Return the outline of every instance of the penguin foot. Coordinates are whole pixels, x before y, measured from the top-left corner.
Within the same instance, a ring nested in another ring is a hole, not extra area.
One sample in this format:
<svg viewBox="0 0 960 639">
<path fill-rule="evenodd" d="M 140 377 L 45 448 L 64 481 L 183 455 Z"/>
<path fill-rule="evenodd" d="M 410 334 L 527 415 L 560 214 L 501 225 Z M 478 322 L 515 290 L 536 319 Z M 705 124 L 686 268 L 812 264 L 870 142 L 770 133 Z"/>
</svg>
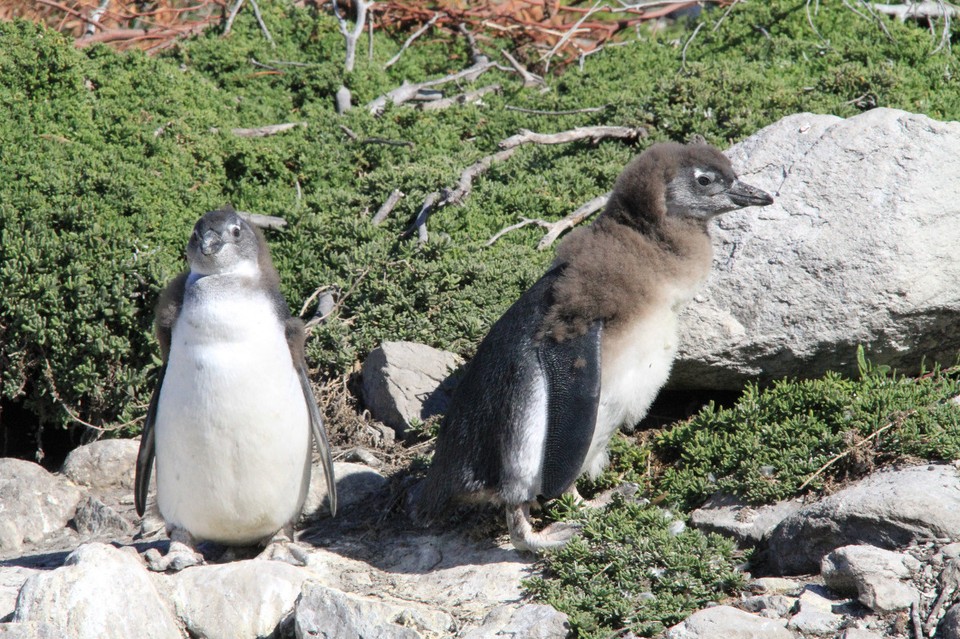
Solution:
<svg viewBox="0 0 960 639">
<path fill-rule="evenodd" d="M 157 549 L 153 548 L 147 550 L 144 556 L 149 569 L 156 572 L 178 572 L 187 567 L 204 564 L 204 556 L 196 551 L 189 545 L 180 541 L 172 540 L 166 555 L 161 555 Z"/>
<path fill-rule="evenodd" d="M 256 559 L 279 561 L 299 567 L 303 567 L 307 566 L 309 558 L 309 551 L 302 545 L 294 541 L 285 540 L 271 542 Z"/>
<path fill-rule="evenodd" d="M 550 525 L 539 532 L 533 531 L 530 519 L 530 503 L 506 507 L 506 519 L 511 541 L 514 547 L 519 550 L 537 553 L 545 550 L 558 548 L 564 546 L 579 532 L 580 528 L 578 524 L 567 522 L 557 522 Z"/>
<path fill-rule="evenodd" d="M 637 483 L 627 482 L 601 493 L 590 500 L 585 500 L 580 495 L 575 486 L 568 491 L 572 494 L 577 503 L 584 508 L 596 509 L 608 506 L 613 500 L 615 495 L 622 495 L 627 502 L 637 502 L 641 500 L 637 497 L 640 492 L 640 487 Z"/>
</svg>

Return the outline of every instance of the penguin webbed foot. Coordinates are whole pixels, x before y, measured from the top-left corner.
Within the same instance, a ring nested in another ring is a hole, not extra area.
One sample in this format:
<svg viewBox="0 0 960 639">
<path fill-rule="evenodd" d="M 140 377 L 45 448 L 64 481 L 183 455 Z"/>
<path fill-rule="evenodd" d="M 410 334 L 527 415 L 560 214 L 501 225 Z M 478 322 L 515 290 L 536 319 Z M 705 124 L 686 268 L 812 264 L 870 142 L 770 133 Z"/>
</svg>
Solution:
<svg viewBox="0 0 960 639">
<path fill-rule="evenodd" d="M 309 552 L 307 548 L 295 540 L 295 535 L 292 528 L 282 529 L 270 539 L 262 552 L 258 555 L 257 559 L 279 561 L 299 567 L 307 566 L 309 558 Z"/>
<path fill-rule="evenodd" d="M 631 482 L 625 482 L 613 488 L 604 491 L 589 500 L 586 499 L 581 496 L 575 485 L 568 489 L 567 493 L 573 496 L 574 500 L 580 507 L 590 509 L 596 509 L 603 508 L 611 504 L 617 495 L 622 496 L 626 502 L 638 502 L 642 499 L 638 496 L 641 492 L 641 485 Z"/>
<path fill-rule="evenodd" d="M 204 556 L 193 548 L 192 544 L 184 541 L 171 539 L 167 553 L 163 555 L 155 548 L 148 549 L 144 555 L 147 566 L 152 572 L 178 572 L 188 567 L 205 564 Z"/>
<path fill-rule="evenodd" d="M 570 522 L 555 522 L 537 533 L 533 529 L 530 520 L 530 503 L 525 503 L 506 507 L 506 519 L 511 541 L 514 547 L 519 550 L 537 553 L 547 550 L 559 548 L 567 544 L 581 529 L 581 525 Z"/>
</svg>

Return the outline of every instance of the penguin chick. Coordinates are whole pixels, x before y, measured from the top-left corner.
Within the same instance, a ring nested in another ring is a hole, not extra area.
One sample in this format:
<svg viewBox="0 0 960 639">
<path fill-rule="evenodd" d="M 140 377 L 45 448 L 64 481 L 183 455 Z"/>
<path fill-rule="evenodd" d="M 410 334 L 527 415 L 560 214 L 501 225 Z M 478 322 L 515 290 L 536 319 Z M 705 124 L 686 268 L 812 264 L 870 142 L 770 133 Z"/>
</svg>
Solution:
<svg viewBox="0 0 960 639">
<path fill-rule="evenodd" d="M 749 206 L 765 206 L 774 202 L 768 194 L 739 180 L 723 153 L 705 144 L 656 144 L 630 162 L 619 177 L 604 212 L 588 227 L 575 230 L 565 238 L 549 271 L 519 298 L 491 328 L 461 378 L 439 432 L 433 461 L 414 505 L 414 516 L 426 524 L 441 514 L 451 499 L 485 499 L 504 505 L 512 544 L 519 549 L 536 551 L 565 544 L 576 528 L 556 523 L 541 532 L 533 532 L 528 512 L 539 496 L 550 499 L 575 490 L 575 481 L 583 472 L 595 478 L 607 464 L 607 443 L 620 425 L 638 423 L 669 376 L 677 345 L 677 316 L 707 277 L 713 257 L 707 223 L 718 214 Z"/>
<path fill-rule="evenodd" d="M 292 316 L 279 290 L 279 280 L 262 233 L 229 207 L 205 214 L 196 224 L 186 248 L 189 268 L 164 289 L 157 307 L 155 325 L 163 362 L 147 414 L 136 465 L 135 500 L 137 513 L 143 517 L 154 457 L 157 471 L 157 504 L 171 540 L 169 553 L 162 558 L 154 551 L 146 557 L 152 570 L 178 570 L 204 560 L 194 549 L 197 541 L 206 540 L 232 546 L 266 543 L 280 530 L 293 542 L 293 525 L 300 514 L 309 488 L 311 467 L 311 433 L 319 451 L 325 475 L 331 513 L 336 512 L 336 489 L 328 442 L 308 379 L 304 351 L 305 334 L 302 322 Z"/>
</svg>

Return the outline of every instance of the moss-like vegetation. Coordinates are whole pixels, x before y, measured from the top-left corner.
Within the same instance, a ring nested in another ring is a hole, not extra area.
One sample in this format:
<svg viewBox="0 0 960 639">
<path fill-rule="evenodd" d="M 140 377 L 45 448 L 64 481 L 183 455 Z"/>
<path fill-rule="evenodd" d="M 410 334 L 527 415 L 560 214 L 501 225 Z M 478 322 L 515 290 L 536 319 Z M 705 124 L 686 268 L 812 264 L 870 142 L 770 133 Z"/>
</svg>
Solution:
<svg viewBox="0 0 960 639">
<path fill-rule="evenodd" d="M 878 464 L 908 459 L 951 461 L 960 458 L 960 411 L 952 399 L 960 395 L 960 369 L 938 370 L 917 379 L 901 377 L 867 366 L 860 350 L 862 375 L 857 381 L 831 373 L 818 380 L 783 380 L 762 391 L 751 384 L 734 407 L 725 409 L 709 405 L 692 418 L 665 431 L 655 442 L 654 453 L 663 465 L 663 473 L 657 482 L 658 489 L 686 508 L 699 506 L 708 496 L 718 491 L 738 495 L 753 503 L 767 503 L 797 495 L 804 490 L 817 490 L 850 476 L 860 476 Z"/>
<path fill-rule="evenodd" d="M 617 496 L 606 510 L 581 510 L 570 517 L 582 526 L 579 536 L 546 559 L 547 577 L 529 579 L 525 585 L 532 594 L 567 613 L 579 638 L 608 638 L 614 630 L 627 628 L 639 636 L 651 636 L 678 622 L 710 601 L 719 601 L 743 586 L 743 577 L 736 567 L 745 557 L 737 555 L 732 541 L 712 534 L 707 535 L 685 526 L 683 520 L 655 506 L 634 503 Z"/>
</svg>

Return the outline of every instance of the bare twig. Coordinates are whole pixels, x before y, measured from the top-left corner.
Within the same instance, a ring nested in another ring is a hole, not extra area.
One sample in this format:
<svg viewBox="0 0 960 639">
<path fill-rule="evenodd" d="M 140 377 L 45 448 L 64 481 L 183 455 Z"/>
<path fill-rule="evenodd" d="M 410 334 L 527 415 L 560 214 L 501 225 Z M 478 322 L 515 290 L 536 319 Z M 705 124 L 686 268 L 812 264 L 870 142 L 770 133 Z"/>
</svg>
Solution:
<svg viewBox="0 0 960 639">
<path fill-rule="evenodd" d="M 404 197 L 404 193 L 398 189 L 395 189 L 373 217 L 371 223 L 375 226 L 380 225 L 390 214 L 400 200 Z"/>
<path fill-rule="evenodd" d="M 925 1 L 893 5 L 872 3 L 872 9 L 877 12 L 893 16 L 902 22 L 909 18 L 919 19 L 928 18 L 954 16 L 958 14 L 958 8 L 943 2 L 929 0 Z"/>
<path fill-rule="evenodd" d="M 716 32 L 727 17 L 731 13 L 735 6 L 743 0 L 733 0 L 733 1 L 720 18 L 714 26 L 711 32 Z"/>
<path fill-rule="evenodd" d="M 304 301 L 298 314 L 298 317 L 302 318 L 310 305 L 317 297 L 323 293 L 330 291 L 331 286 L 322 286 L 318 288 Z"/>
<path fill-rule="evenodd" d="M 485 246 L 491 246 L 504 235 L 515 230 L 522 228 L 531 224 L 535 224 L 544 228 L 551 228 L 553 223 L 540 219 L 522 218 L 520 222 L 513 224 L 502 229 L 495 234 L 486 242 Z"/>
<path fill-rule="evenodd" d="M 230 130 L 232 134 L 238 137 L 252 138 L 272 136 L 298 127 L 302 127 L 306 128 L 307 122 L 291 122 L 289 123 L 284 123 L 251 128 L 234 128 Z M 209 132 L 214 133 L 219 131 L 217 127 L 212 127 Z"/>
<path fill-rule="evenodd" d="M 548 144 L 557 144 L 586 139 L 594 142 L 610 138 L 631 140 L 647 136 L 647 131 L 642 128 L 637 128 L 613 126 L 592 126 L 588 127 L 578 127 L 571 130 L 552 134 L 542 134 L 523 129 L 519 133 L 498 143 L 501 149 L 513 148 L 527 143 Z"/>
<path fill-rule="evenodd" d="M 520 74 L 523 79 L 523 88 L 540 87 L 545 87 L 546 83 L 543 77 L 537 75 L 531 72 L 517 61 L 507 50 L 501 50 L 501 54 L 505 57 L 513 68 Z"/>
<path fill-rule="evenodd" d="M 429 88 L 452 82 L 463 80 L 472 81 L 481 74 L 493 68 L 503 69 L 498 65 L 488 61 L 467 68 L 453 74 L 419 83 L 413 84 L 407 82 L 370 102 L 366 106 L 371 114 L 378 114 L 382 112 L 388 102 L 399 105 L 415 98 Z"/>
<path fill-rule="evenodd" d="M 705 22 L 700 22 L 697 26 L 694 31 L 691 35 L 686 41 L 682 49 L 681 56 L 681 70 L 686 70 L 686 52 L 688 47 L 699 33 L 700 29 L 704 26 Z"/>
<path fill-rule="evenodd" d="M 233 22 L 234 22 L 245 0 L 237 0 L 235 4 L 231 7 L 226 20 L 223 31 L 222 36 L 227 36 L 231 31 Z"/>
<path fill-rule="evenodd" d="M 478 102 L 483 96 L 489 93 L 499 93 L 502 87 L 498 84 L 493 84 L 468 92 L 455 96 L 422 102 L 418 108 L 425 111 L 439 110 L 456 105 L 470 104 Z"/>
<path fill-rule="evenodd" d="M 933 637 L 937 625 L 939 614 L 945 603 L 952 600 L 955 593 L 960 585 L 960 559 L 954 557 L 946 563 L 939 577 L 940 592 L 934 604 L 931 608 L 925 624 L 924 629 L 929 637 Z"/>
<path fill-rule="evenodd" d="M 440 197 L 440 192 L 432 192 L 426 198 L 413 224 L 407 229 L 403 235 L 405 237 L 412 233 L 416 229 L 419 243 L 425 243 L 428 239 L 428 235 L 426 227 L 426 222 L 433 209 L 435 201 Z"/>
<path fill-rule="evenodd" d="M 311 332 L 314 326 L 324 321 L 336 312 L 355 291 L 359 285 L 371 271 L 372 267 L 368 265 L 360 272 L 351 284 L 348 290 L 341 295 L 338 295 L 335 302 L 332 307 L 325 309 L 325 313 L 320 316 L 316 315 L 306 322 L 304 326 L 307 332 Z M 321 287 L 315 294 L 315 295 L 326 291 L 328 287 Z"/>
<path fill-rule="evenodd" d="M 279 229 L 284 227 L 288 224 L 285 219 L 279 217 L 241 211 L 235 211 L 251 224 L 260 228 L 269 229 Z"/>
<path fill-rule="evenodd" d="M 275 47 L 276 45 L 263 19 L 258 5 L 256 0 L 249 0 L 250 3 L 254 11 L 255 16 L 263 34 L 271 46 Z"/>
<path fill-rule="evenodd" d="M 923 639 L 923 629 L 920 618 L 919 609 L 919 601 L 914 601 L 911 606 L 910 612 L 910 616 L 913 628 L 913 635 L 914 639 Z"/>
<path fill-rule="evenodd" d="M 554 46 L 541 58 L 541 62 L 545 62 L 544 67 L 545 71 L 549 71 L 550 61 L 554 54 L 569 41 L 575 34 L 579 32 L 582 24 L 590 17 L 597 12 L 601 10 L 601 4 L 603 0 L 599 0 L 568 30 L 567 30 Z"/>
<path fill-rule="evenodd" d="M 367 18 L 368 11 L 372 3 L 362 0 L 354 0 L 354 4 L 356 11 L 356 20 L 352 31 L 348 30 L 346 18 L 342 16 L 338 5 L 337 0 L 332 0 L 333 13 L 337 20 L 340 31 L 345 38 L 346 52 L 345 57 L 344 70 L 349 73 L 353 70 L 355 62 L 357 40 L 363 33 Z"/>
<path fill-rule="evenodd" d="M 542 115 L 559 116 L 586 113 L 591 113 L 600 112 L 608 108 L 611 105 L 605 105 L 598 107 L 589 107 L 577 109 L 552 111 L 548 110 L 530 109 L 506 105 L 505 110 L 538 115 Z"/>
<path fill-rule="evenodd" d="M 385 70 L 397 62 L 405 51 L 414 41 L 425 33 L 445 14 L 441 12 L 438 12 L 433 15 L 428 22 L 410 36 L 403 44 L 398 52 L 389 60 L 383 65 Z"/>
<path fill-rule="evenodd" d="M 538 250 L 544 250 L 550 247 L 557 238 L 565 231 L 572 228 L 595 213 L 603 208 L 609 200 L 610 193 L 606 193 L 593 199 L 582 205 L 566 217 L 552 224 L 548 232 L 540 241 L 537 246 Z"/>
<path fill-rule="evenodd" d="M 893 420 L 882 427 L 878 429 L 862 440 L 852 445 L 842 452 L 836 455 L 823 465 L 815 472 L 811 475 L 799 486 L 798 490 L 802 490 L 829 468 L 855 450 L 865 445 L 886 431 L 893 427 L 902 425 L 905 419 L 911 415 L 917 412 L 918 409 L 913 409 L 902 413 Z"/>
<path fill-rule="evenodd" d="M 99 21 L 108 8 L 111 0 L 101 0 L 101 2 L 95 10 L 91 12 L 89 20 L 85 27 L 84 34 L 85 35 L 89 36 L 94 34 L 99 26 Z"/>
</svg>

